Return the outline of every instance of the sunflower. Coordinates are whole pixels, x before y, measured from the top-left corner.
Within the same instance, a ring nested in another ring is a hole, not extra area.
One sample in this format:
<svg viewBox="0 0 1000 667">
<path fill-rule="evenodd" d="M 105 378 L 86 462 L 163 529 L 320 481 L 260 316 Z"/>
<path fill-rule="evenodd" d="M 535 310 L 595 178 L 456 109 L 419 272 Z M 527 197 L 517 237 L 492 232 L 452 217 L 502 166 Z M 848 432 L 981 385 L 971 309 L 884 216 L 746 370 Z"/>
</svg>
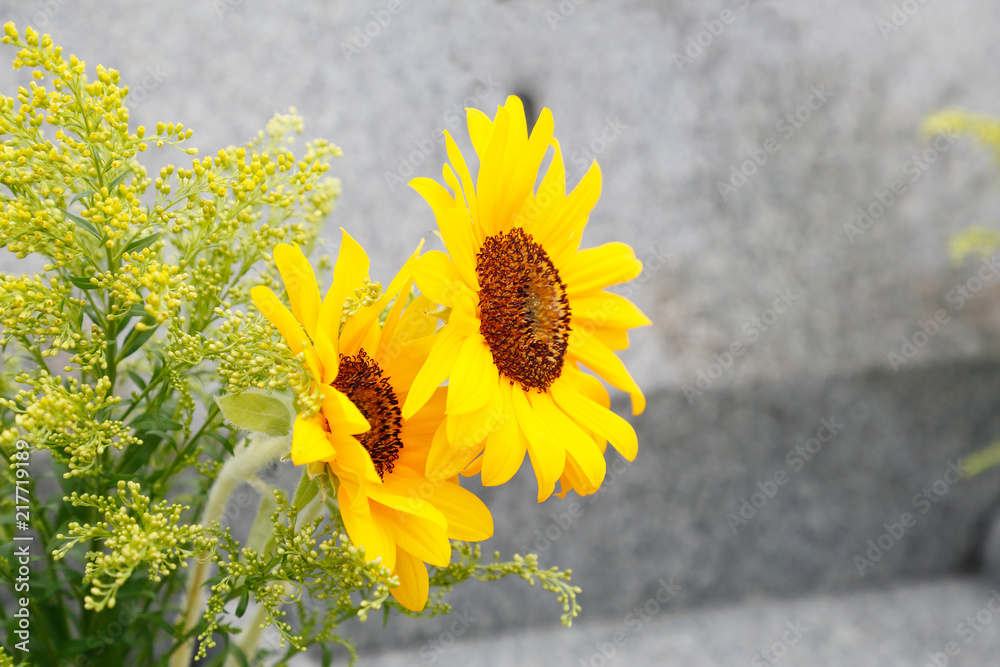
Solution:
<svg viewBox="0 0 1000 667">
<path fill-rule="evenodd" d="M 273 254 L 290 300 L 290 312 L 268 287 L 255 287 L 251 294 L 256 307 L 278 329 L 294 354 L 303 353 L 308 367 L 324 398 L 319 412 L 311 417 L 300 413 L 293 426 L 291 454 L 294 465 L 308 465 L 312 474 L 327 471 L 337 482 L 337 501 L 350 542 L 364 548 L 368 560 L 377 558 L 399 578 L 400 585 L 390 590 L 397 601 L 409 610 L 420 611 L 426 603 L 429 583 L 425 562 L 442 568 L 451 560 L 451 540 L 479 541 L 493 535 L 492 516 L 483 502 L 452 480 L 429 481 L 424 474 L 431 441 L 443 418 L 446 390 L 434 390 L 420 410 L 403 419 L 400 408 L 429 350 L 437 322 L 425 313 L 433 306 L 421 297 L 406 305 L 413 283 L 408 271 L 419 254 L 419 248 L 378 299 L 361 300 L 359 286 L 368 286 L 369 259 L 359 244 L 344 231 L 331 287 L 322 301 L 313 270 L 298 246 L 278 245 Z M 382 324 L 379 317 L 392 304 Z"/>
<path fill-rule="evenodd" d="M 432 206 L 447 252 L 430 251 L 414 262 L 413 275 L 422 293 L 448 309 L 448 320 L 411 387 L 402 412 L 404 419 L 417 413 L 447 379 L 446 419 L 429 455 L 428 477 L 443 478 L 464 465 L 466 475 L 480 471 L 485 485 L 499 485 L 511 479 L 528 453 L 537 478 L 539 502 L 552 495 L 559 480 L 562 496 L 571 488 L 583 495 L 597 491 L 605 475 L 604 451 L 608 441 L 630 462 L 637 454 L 637 437 L 630 424 L 609 409 L 609 395 L 600 380 L 582 371 L 581 365 L 630 395 L 634 415 L 644 410 L 644 396 L 615 352 L 628 347 L 628 329 L 651 323 L 627 298 L 605 291 L 606 287 L 636 278 L 643 267 L 630 247 L 620 242 L 579 250 L 582 231 L 601 190 L 601 173 L 596 160 L 571 194 L 566 194 L 564 165 L 549 109 L 543 109 L 529 137 L 522 102 L 512 95 L 492 120 L 478 110 L 468 109 L 469 132 L 480 163 L 476 185 L 451 135 L 445 132 L 449 161 L 442 173 L 450 191 L 432 179 L 416 178 L 410 183 Z M 545 177 L 535 189 L 538 173 L 550 147 L 554 149 Z"/>
</svg>

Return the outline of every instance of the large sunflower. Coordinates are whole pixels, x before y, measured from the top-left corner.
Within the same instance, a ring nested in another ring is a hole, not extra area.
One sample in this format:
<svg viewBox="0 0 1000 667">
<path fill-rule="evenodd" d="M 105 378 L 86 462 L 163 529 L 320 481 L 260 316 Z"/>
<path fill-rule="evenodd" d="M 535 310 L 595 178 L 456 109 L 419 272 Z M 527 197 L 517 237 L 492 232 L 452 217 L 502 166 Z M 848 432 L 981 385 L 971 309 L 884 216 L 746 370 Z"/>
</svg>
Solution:
<svg viewBox="0 0 1000 667">
<path fill-rule="evenodd" d="M 355 290 L 367 282 L 369 259 L 359 244 L 344 231 L 331 287 L 322 302 L 313 270 L 298 246 L 278 245 L 273 255 L 289 296 L 290 312 L 267 286 L 252 289 L 252 299 L 260 311 L 274 324 L 294 353 L 301 352 L 324 397 L 319 414 L 297 417 L 293 429 L 291 456 L 295 465 L 309 465 L 314 472 L 326 469 L 339 481 L 337 500 L 347 533 L 353 544 L 364 547 L 368 560 L 379 558 L 401 581 L 390 593 L 404 606 L 417 612 L 424 607 L 428 593 L 428 575 L 424 562 L 443 567 L 451 560 L 451 539 L 477 541 L 490 537 L 494 529 L 490 512 L 474 494 L 447 480 L 430 481 L 423 475 L 432 438 L 443 418 L 445 390 L 434 391 L 421 409 L 403 419 L 400 409 L 412 381 L 430 349 L 436 322 L 424 313 L 432 306 L 422 297 L 405 306 L 413 282 L 409 272 L 419 248 L 379 298 L 368 306 L 358 302 Z M 378 319 L 390 302 L 392 306 L 382 324 Z"/>
<path fill-rule="evenodd" d="M 414 262 L 413 275 L 422 293 L 450 309 L 449 321 L 438 337 L 403 406 L 403 418 L 416 414 L 447 379 L 445 434 L 435 438 L 428 465 L 428 476 L 440 479 L 467 465 L 466 474 L 481 470 L 483 483 L 494 486 L 510 480 L 528 453 L 538 481 L 540 502 L 554 492 L 556 482 L 561 481 L 561 495 L 571 488 L 584 496 L 598 489 L 605 475 L 604 449 L 608 441 L 629 461 L 637 454 L 637 438 L 630 424 L 609 409 L 609 397 L 601 382 L 581 370 L 581 364 L 631 396 L 634 414 L 644 410 L 644 396 L 614 351 L 628 347 L 627 329 L 651 323 L 630 301 L 603 288 L 636 278 L 642 266 L 629 246 L 617 242 L 579 251 L 582 231 L 601 190 L 601 173 L 596 160 L 571 194 L 566 194 L 564 165 L 549 109 L 543 109 L 529 138 L 522 102 L 512 95 L 492 120 L 478 110 L 468 109 L 468 126 L 480 164 L 476 185 L 452 137 L 445 133 L 449 161 L 442 171 L 450 191 L 432 179 L 416 178 L 410 183 L 433 208 L 448 254 L 432 250 Z M 537 174 L 550 147 L 554 149 L 548 169 L 536 191 Z"/>
</svg>

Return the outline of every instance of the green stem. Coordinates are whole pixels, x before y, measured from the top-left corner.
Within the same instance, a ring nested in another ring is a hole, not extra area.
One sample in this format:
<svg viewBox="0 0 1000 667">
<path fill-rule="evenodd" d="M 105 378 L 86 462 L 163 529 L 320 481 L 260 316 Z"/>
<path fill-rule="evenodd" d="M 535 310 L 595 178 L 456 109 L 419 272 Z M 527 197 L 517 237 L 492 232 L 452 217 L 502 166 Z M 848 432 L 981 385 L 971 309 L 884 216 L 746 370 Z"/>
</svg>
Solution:
<svg viewBox="0 0 1000 667">
<path fill-rule="evenodd" d="M 225 463 L 209 492 L 201 524 L 210 528 L 213 523 L 220 523 L 230 496 L 239 485 L 248 480 L 266 464 L 288 451 L 290 436 L 269 437 L 259 433 L 253 433 L 247 444 Z M 198 625 L 205 602 L 202 588 L 208 576 L 209 561 L 198 562 L 191 568 L 186 589 L 185 606 L 177 621 L 183 623 L 183 636 L 187 636 Z M 189 667 L 196 637 L 190 637 L 171 657 L 169 667 Z"/>
<path fill-rule="evenodd" d="M 248 620 L 238 646 L 249 661 L 252 657 L 252 653 L 256 650 L 262 636 L 267 618 L 268 610 L 262 604 L 256 604 L 253 614 Z M 296 517 L 296 525 L 304 526 L 312 522 L 319 514 L 324 504 L 321 499 L 315 496 L 315 490 L 310 491 L 310 485 L 315 488 L 315 484 L 308 478 L 308 471 L 304 471 L 295 494 L 295 499 L 310 498 Z M 236 667 L 237 663 L 234 657 L 229 656 L 224 667 Z M 288 593 L 291 589 L 289 582 L 284 582 L 285 592 Z"/>
</svg>

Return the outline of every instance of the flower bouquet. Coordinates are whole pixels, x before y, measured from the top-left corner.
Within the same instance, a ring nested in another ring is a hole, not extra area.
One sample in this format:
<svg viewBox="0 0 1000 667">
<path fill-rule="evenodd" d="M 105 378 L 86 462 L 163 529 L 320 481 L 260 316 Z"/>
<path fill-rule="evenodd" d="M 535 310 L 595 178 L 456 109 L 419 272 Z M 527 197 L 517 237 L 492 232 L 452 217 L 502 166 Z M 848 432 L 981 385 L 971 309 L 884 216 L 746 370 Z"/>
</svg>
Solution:
<svg viewBox="0 0 1000 667">
<path fill-rule="evenodd" d="M 630 461 L 639 446 L 630 423 L 611 411 L 606 383 L 629 394 L 636 414 L 644 408 L 644 397 L 615 352 L 628 346 L 628 330 L 650 322 L 629 300 L 604 289 L 635 278 L 642 269 L 631 248 L 618 242 L 580 250 L 582 231 L 600 193 L 601 173 L 596 162 L 570 193 L 550 111 L 543 110 L 530 133 L 521 101 L 511 96 L 492 118 L 470 108 L 467 127 L 480 166 L 475 178 L 450 135 L 442 183 L 421 177 L 410 183 L 432 208 L 445 250 L 424 251 L 422 241 L 396 274 L 380 282 L 369 276 L 369 256 L 346 230 L 335 258 L 308 259 L 341 187 L 327 172 L 338 147 L 318 139 L 292 152 L 303 121 L 293 113 L 275 116 L 251 143 L 204 155 L 188 145 L 192 131 L 175 122 L 132 128 L 118 71 L 98 66 L 94 81 L 46 35 L 5 25 L 3 43 L 17 47 L 14 68 L 31 71 L 31 84 L 0 100 L 0 244 L 38 272 L 0 276 L 0 446 L 4 454 L 0 563 L 4 640 L 0 665 L 159 665 L 284 663 L 314 644 L 324 665 L 331 664 L 337 643 L 357 657 L 341 626 L 376 611 L 422 617 L 449 611 L 441 595 L 464 581 L 518 576 L 557 595 L 566 625 L 580 612 L 569 571 L 541 568 L 534 554 L 483 559 L 478 543 L 493 535 L 491 511 L 460 480 L 477 475 L 486 486 L 504 485 L 529 457 L 541 502 L 554 494 L 592 494 L 603 484 L 607 442 Z M 152 178 L 137 158 L 148 149 L 178 150 L 192 157 L 188 167 L 165 166 Z M 302 470 L 297 487 L 285 489 L 259 474 L 279 461 Z M 233 521 L 244 507 L 253 521 Z"/>
</svg>

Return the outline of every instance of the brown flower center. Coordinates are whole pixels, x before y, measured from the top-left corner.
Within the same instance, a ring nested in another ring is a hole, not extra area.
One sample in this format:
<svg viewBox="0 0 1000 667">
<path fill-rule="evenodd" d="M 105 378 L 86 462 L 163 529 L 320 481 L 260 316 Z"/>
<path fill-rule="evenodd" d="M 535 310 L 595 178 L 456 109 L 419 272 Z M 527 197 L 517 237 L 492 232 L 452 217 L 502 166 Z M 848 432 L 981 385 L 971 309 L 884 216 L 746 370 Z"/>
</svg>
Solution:
<svg viewBox="0 0 1000 667">
<path fill-rule="evenodd" d="M 369 431 L 355 436 L 368 452 L 380 477 L 392 472 L 394 464 L 403 445 L 400 436 L 402 417 L 396 394 L 376 362 L 361 350 L 357 356 L 340 356 L 339 372 L 333 387 L 346 395 L 367 419 L 371 427 Z"/>
<path fill-rule="evenodd" d="M 486 238 L 477 256 L 476 268 L 480 286 L 481 333 L 488 343 L 498 370 L 513 383 L 517 381 L 524 390 L 533 389 L 544 391 L 560 376 L 569 337 L 570 309 L 565 286 L 546 251 L 520 228 Z"/>
</svg>

